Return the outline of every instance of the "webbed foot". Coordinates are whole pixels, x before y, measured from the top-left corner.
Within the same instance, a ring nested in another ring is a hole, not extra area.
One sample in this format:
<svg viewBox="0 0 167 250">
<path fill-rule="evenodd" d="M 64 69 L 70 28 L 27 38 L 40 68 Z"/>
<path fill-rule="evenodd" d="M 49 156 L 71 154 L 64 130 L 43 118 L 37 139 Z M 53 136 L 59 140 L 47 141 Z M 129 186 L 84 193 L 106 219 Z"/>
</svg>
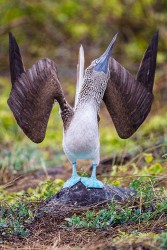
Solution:
<svg viewBox="0 0 167 250">
<path fill-rule="evenodd" d="M 63 188 L 72 187 L 73 186 L 81 180 L 81 177 L 79 176 L 75 176 L 73 177 L 72 177 L 68 180 L 67 180 L 63 186 Z"/>
<path fill-rule="evenodd" d="M 72 165 L 72 177 L 68 180 L 67 180 L 63 186 L 63 188 L 72 187 L 73 186 L 81 180 L 81 177 L 77 174 L 76 167 L 76 163 L 75 161 Z"/>
<path fill-rule="evenodd" d="M 91 188 L 98 188 L 102 189 L 104 186 L 104 184 L 100 181 L 93 177 L 87 178 L 88 177 L 83 177 L 82 176 L 81 181 L 86 187 Z"/>
</svg>

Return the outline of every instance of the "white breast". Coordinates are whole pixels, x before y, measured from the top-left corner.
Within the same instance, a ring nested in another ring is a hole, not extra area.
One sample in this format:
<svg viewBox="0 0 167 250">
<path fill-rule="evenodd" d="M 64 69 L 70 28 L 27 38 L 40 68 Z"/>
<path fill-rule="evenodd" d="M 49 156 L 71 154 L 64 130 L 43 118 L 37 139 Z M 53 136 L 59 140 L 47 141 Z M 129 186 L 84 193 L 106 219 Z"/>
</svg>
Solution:
<svg viewBox="0 0 167 250">
<path fill-rule="evenodd" d="M 98 128 L 97 115 L 97 111 L 96 106 L 91 103 L 85 103 L 82 107 L 82 108 L 77 109 L 72 120 L 70 125 L 66 132 L 64 133 L 63 140 L 63 148 L 65 153 L 68 158 L 72 163 L 79 159 L 90 159 L 96 163 L 97 165 L 99 162 L 99 135 Z"/>
</svg>

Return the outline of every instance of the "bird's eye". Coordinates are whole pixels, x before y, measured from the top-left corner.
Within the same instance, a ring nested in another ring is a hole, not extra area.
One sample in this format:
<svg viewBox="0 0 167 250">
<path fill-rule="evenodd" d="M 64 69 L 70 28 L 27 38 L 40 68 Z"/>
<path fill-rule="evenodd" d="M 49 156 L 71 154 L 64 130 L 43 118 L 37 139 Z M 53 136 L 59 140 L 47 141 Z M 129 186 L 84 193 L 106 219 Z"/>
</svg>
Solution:
<svg viewBox="0 0 167 250">
<path fill-rule="evenodd" d="M 96 65 L 98 63 L 98 59 L 96 59 L 95 61 Z"/>
</svg>

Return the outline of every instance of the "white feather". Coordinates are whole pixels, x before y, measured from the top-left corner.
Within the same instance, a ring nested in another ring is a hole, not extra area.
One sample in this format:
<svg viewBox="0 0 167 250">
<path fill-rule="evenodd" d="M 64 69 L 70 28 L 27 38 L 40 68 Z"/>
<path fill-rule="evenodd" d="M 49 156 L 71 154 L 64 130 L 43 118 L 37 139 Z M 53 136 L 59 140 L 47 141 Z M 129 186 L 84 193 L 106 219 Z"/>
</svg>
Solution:
<svg viewBox="0 0 167 250">
<path fill-rule="evenodd" d="M 82 87 L 84 76 L 84 50 L 82 45 L 81 45 L 79 50 L 79 54 L 77 68 L 77 80 L 76 87 L 75 102 L 75 109 L 78 101 L 78 98 L 80 91 Z"/>
<path fill-rule="evenodd" d="M 99 142 L 99 136 L 97 118 L 97 111 L 96 104 L 95 106 L 92 100 L 90 103 L 87 103 L 83 105 L 82 109 L 77 109 L 77 110 L 74 115 L 73 120 L 70 125 L 68 129 L 64 134 L 63 139 L 63 148 L 65 153 L 68 158 L 72 163 L 77 161 L 79 159 L 91 159 L 94 163 L 99 164 L 99 157 L 100 159 L 99 152 L 100 145 Z"/>
</svg>

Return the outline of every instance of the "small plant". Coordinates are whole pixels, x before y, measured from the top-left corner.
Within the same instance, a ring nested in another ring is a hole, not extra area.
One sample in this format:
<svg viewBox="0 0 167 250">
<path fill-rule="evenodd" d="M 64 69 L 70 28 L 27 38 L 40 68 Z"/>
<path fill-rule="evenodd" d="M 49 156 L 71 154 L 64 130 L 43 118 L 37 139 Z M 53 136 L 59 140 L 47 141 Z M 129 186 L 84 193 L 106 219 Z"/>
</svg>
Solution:
<svg viewBox="0 0 167 250">
<path fill-rule="evenodd" d="M 29 187 L 27 191 L 23 191 L 12 193 L 11 193 L 7 191 L 1 186 L 0 187 L 0 202 L 2 202 L 4 204 L 13 204 L 17 201 L 19 200 L 23 200 L 27 202 L 36 201 L 41 201 L 51 197 L 52 196 L 57 192 L 60 190 L 64 183 L 64 181 L 59 179 L 51 180 L 48 179 L 40 183 L 35 189 Z"/>
<path fill-rule="evenodd" d="M 0 232 L 2 236 L 8 236 L 12 234 L 15 235 L 23 237 L 28 236 L 29 232 L 25 225 L 31 222 L 33 218 L 33 214 L 32 211 L 28 205 L 20 201 L 16 201 L 14 205 L 13 203 L 10 207 L 0 207 Z"/>
<path fill-rule="evenodd" d="M 159 214 L 167 213 L 167 197 L 165 197 L 163 193 L 163 189 L 157 189 L 156 192 L 154 188 L 155 180 L 150 178 L 147 182 L 142 181 L 142 178 L 140 178 L 131 182 L 131 188 L 138 190 L 138 192 L 136 196 L 136 200 L 132 203 L 131 202 L 124 204 L 118 202 L 113 200 L 112 204 L 106 209 L 103 209 L 96 212 L 94 211 L 88 211 L 84 214 L 80 216 L 75 214 L 70 218 L 66 218 L 67 226 L 80 228 L 81 227 L 90 227 L 99 228 L 119 225 L 125 223 L 138 223 L 142 221 L 148 221 L 152 219 L 156 219 Z"/>
<path fill-rule="evenodd" d="M 64 181 L 59 179 L 51 180 L 48 179 L 48 180 L 43 181 L 41 184 L 36 187 L 36 189 L 29 188 L 27 191 L 27 193 L 29 196 L 29 200 L 33 201 L 34 200 L 41 200 L 49 198 L 56 194 L 60 189 L 63 186 L 64 182 Z"/>
<path fill-rule="evenodd" d="M 154 198 L 163 196 L 164 190 L 165 189 L 161 188 L 155 189 L 154 187 L 156 183 L 156 178 L 154 176 L 150 176 L 149 179 L 146 177 L 145 177 L 142 176 L 135 180 L 132 180 L 130 184 L 130 188 L 137 191 L 136 197 L 138 197 L 138 198 L 142 196 L 143 201 L 145 201 L 150 202 L 154 200 Z"/>
<path fill-rule="evenodd" d="M 53 181 L 51 180 L 47 180 L 43 182 L 34 189 L 30 188 L 26 191 L 22 191 L 17 193 L 9 193 L 1 187 L 0 190 L 0 233 L 1 237 L 0 238 L 0 243 L 3 237 L 12 235 L 16 235 L 21 237 L 25 237 L 29 235 L 29 231 L 27 227 L 28 224 L 31 223 L 34 218 L 34 210 L 36 210 L 38 206 L 38 202 L 48 198 L 52 196 L 60 189 L 64 182 L 58 179 Z"/>
<path fill-rule="evenodd" d="M 163 232 L 160 234 L 159 235 L 157 238 L 158 243 L 159 243 L 161 248 L 165 250 L 167 249 L 167 232 Z"/>
</svg>

